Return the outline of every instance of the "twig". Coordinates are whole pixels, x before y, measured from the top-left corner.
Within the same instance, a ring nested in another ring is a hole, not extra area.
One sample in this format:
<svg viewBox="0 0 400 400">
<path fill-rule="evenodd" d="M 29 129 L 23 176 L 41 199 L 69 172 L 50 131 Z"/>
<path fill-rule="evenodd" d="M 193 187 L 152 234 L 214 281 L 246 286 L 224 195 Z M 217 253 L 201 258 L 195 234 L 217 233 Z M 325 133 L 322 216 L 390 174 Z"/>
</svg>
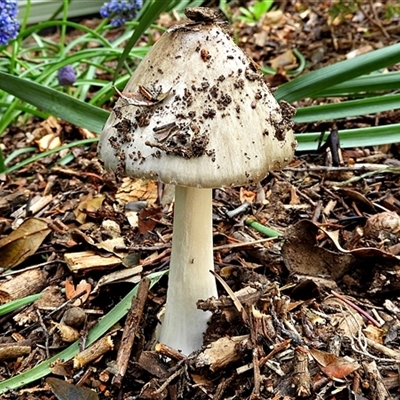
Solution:
<svg viewBox="0 0 400 400">
<path fill-rule="evenodd" d="M 260 369 L 259 350 L 258 339 L 257 341 L 258 334 L 258 330 L 257 328 L 258 322 L 253 312 L 250 312 L 249 324 L 250 326 L 250 337 L 252 348 L 252 353 L 253 371 L 254 381 L 252 394 L 252 398 L 258 398 L 260 393 L 261 381 Z"/>
<path fill-rule="evenodd" d="M 4 277 L 11 276 L 17 274 L 19 274 L 23 272 L 35 269 L 52 264 L 57 263 L 67 263 L 63 260 L 51 260 L 53 261 L 49 261 L 27 267 L 22 269 L 15 270 L 3 273 L 0 273 L 1 276 Z"/>
<path fill-rule="evenodd" d="M 155 395 L 162 393 L 171 382 L 178 376 L 183 372 L 183 367 L 182 367 L 169 376 L 161 386 L 156 390 L 152 393 Z"/>
<path fill-rule="evenodd" d="M 69 304 L 82 296 L 84 296 L 87 292 L 88 291 L 84 290 L 54 309 L 43 317 L 42 319 L 45 320 L 49 319 L 51 316 L 59 311 Z M 20 333 L 22 333 L 28 330 L 28 329 L 32 329 L 38 326 L 38 322 L 35 323 L 21 330 Z"/>
<path fill-rule="evenodd" d="M 308 367 L 308 358 L 307 351 L 300 347 L 296 347 L 294 354 L 294 362 L 293 383 L 296 388 L 296 392 L 298 397 L 307 397 L 311 395 L 311 378 L 310 373 Z"/>
<path fill-rule="evenodd" d="M 378 27 L 381 31 L 385 37 L 386 39 L 390 39 L 390 36 L 381 23 L 375 9 L 373 0 L 369 0 L 369 5 L 374 18 L 371 18 L 369 14 L 364 10 L 362 6 L 359 6 L 359 8 L 363 14 L 370 22 Z"/>
<path fill-rule="evenodd" d="M 47 329 L 44 323 L 41 315 L 39 310 L 36 310 L 36 313 L 38 317 L 38 324 L 41 326 L 45 336 L 45 350 L 47 359 L 50 358 L 49 345 L 49 334 Z"/>
<path fill-rule="evenodd" d="M 262 358 L 261 358 L 259 363 L 261 368 L 268 360 L 269 360 L 273 357 L 278 353 L 287 348 L 290 343 L 291 343 L 291 339 L 285 339 L 284 341 L 278 344 L 274 347 L 272 351 Z"/>
<path fill-rule="evenodd" d="M 163 355 L 176 361 L 180 361 L 186 358 L 183 354 L 176 350 L 163 343 L 157 343 L 155 347 L 155 351 L 159 354 Z"/>
<path fill-rule="evenodd" d="M 116 361 L 118 371 L 112 380 L 112 384 L 120 388 L 126 372 L 135 338 L 138 333 L 139 327 L 148 293 L 150 285 L 150 279 L 145 277 L 140 281 L 137 294 L 132 300 L 132 305 L 127 315 L 121 342 Z"/>
<path fill-rule="evenodd" d="M 246 247 L 251 247 L 257 244 L 266 243 L 264 242 L 273 241 L 280 238 L 277 237 L 268 237 L 270 238 L 265 238 L 246 242 L 234 243 L 217 246 L 214 247 L 213 250 L 216 251 L 227 249 L 241 248 Z"/>
<path fill-rule="evenodd" d="M 369 376 L 370 378 L 369 382 L 373 385 L 371 389 L 374 389 L 375 394 L 374 399 L 379 400 L 383 400 L 390 399 L 391 397 L 383 382 L 382 377 L 377 366 L 375 361 L 370 362 L 364 361 L 362 363 L 364 370 Z"/>
</svg>

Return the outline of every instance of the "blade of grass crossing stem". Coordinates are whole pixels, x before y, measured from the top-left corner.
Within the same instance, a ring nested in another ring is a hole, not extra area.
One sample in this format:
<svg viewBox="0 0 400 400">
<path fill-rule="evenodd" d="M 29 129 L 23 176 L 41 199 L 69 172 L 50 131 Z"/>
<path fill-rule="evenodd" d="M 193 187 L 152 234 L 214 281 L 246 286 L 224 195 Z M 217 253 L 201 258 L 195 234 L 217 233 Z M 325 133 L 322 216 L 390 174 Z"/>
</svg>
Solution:
<svg viewBox="0 0 400 400">
<path fill-rule="evenodd" d="M 354 59 L 342 61 L 302 76 L 280 86 L 274 93 L 275 97 L 279 100 L 284 100 L 290 103 L 302 99 L 313 96 L 318 93 L 330 87 L 363 75 L 379 70 L 379 69 L 394 65 L 400 62 L 400 44 L 395 44 L 354 58 Z"/>
<path fill-rule="evenodd" d="M 134 46 L 141 36 L 152 23 L 168 6 L 171 0 L 154 0 L 147 8 L 145 12 L 141 15 L 139 19 L 139 23 L 128 42 L 125 46 L 124 50 L 118 62 L 113 79 L 114 83 L 117 79 L 120 71 L 129 53 L 133 46 Z"/>
<path fill-rule="evenodd" d="M 73 358 L 79 351 L 78 341 L 56 355 L 25 372 L 7 380 L 0 382 L 0 395 L 10 389 L 14 390 L 44 377 L 51 373 L 51 364 L 59 360 L 65 362 Z M 120 302 L 97 323 L 90 331 L 87 337 L 86 346 L 89 346 L 102 336 L 117 322 L 126 315 L 131 306 L 131 299 L 137 294 L 138 286 L 137 284 Z M 151 280 L 151 287 L 153 287 L 168 271 L 163 271 L 151 274 L 147 277 Z"/>
<path fill-rule="evenodd" d="M 252 219 L 247 219 L 246 221 L 246 225 L 247 225 L 258 231 L 260 233 L 268 237 L 279 237 L 283 234 L 279 232 L 260 223 Z"/>
<path fill-rule="evenodd" d="M 57 117 L 59 117 L 71 123 L 80 127 L 84 127 L 89 130 L 96 133 L 101 133 L 103 126 L 110 113 L 102 109 L 75 99 L 68 95 L 48 87 L 2 72 L 0 72 L 0 89 L 4 90 L 20 99 L 33 105 Z M 5 129 L 0 125 L 0 133 Z"/>
<path fill-rule="evenodd" d="M 400 94 L 394 95 L 386 95 L 367 98 L 363 99 L 346 101 L 334 104 L 329 104 L 299 108 L 293 119 L 296 123 L 306 123 L 318 121 L 318 122 L 323 121 L 347 118 L 362 115 L 373 114 L 381 112 L 394 110 L 400 108 Z"/>
</svg>

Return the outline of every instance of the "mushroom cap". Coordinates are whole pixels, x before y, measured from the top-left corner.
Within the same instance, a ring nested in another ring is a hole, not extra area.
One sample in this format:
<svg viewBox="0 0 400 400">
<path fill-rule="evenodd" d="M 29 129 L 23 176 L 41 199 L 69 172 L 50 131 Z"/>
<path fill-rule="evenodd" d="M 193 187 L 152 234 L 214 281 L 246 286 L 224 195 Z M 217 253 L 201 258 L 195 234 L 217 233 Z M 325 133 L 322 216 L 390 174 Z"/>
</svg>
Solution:
<svg viewBox="0 0 400 400">
<path fill-rule="evenodd" d="M 246 56 L 217 23 L 194 23 L 174 27 L 165 32 L 153 46 L 134 72 L 117 102 L 104 127 L 99 144 L 99 154 L 107 169 L 114 171 L 118 174 L 152 179 L 183 186 L 202 187 L 206 188 L 247 184 L 260 181 L 267 175 L 268 171 L 281 169 L 292 159 L 296 146 L 290 118 L 294 115 L 293 108 L 285 102 L 278 103 L 269 90 L 256 64 Z"/>
</svg>

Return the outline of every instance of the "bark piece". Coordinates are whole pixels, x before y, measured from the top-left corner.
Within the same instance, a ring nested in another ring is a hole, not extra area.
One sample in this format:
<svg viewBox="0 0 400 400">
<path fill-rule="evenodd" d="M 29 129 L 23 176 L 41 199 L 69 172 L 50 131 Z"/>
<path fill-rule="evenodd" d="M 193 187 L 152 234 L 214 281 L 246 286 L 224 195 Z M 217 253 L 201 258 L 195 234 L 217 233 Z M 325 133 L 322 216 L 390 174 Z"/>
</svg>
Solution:
<svg viewBox="0 0 400 400">
<path fill-rule="evenodd" d="M 38 269 L 28 271 L 24 272 L 9 280 L 0 285 L 0 303 L 5 303 L 34 294 L 36 294 L 42 291 L 46 284 L 46 274 L 42 270 Z"/>
<path fill-rule="evenodd" d="M 18 343 L 11 343 L 9 344 L 1 344 L 0 347 L 0 361 L 9 360 L 11 360 L 30 354 L 31 350 L 31 346 L 29 345 Z"/>
<path fill-rule="evenodd" d="M 95 360 L 110 350 L 112 350 L 114 346 L 111 338 L 109 335 L 102 338 L 94 343 L 88 348 L 78 354 L 74 357 L 73 364 L 74 368 L 77 369 L 81 368 L 86 365 Z"/>
<path fill-rule="evenodd" d="M 242 353 L 239 351 L 240 343 L 248 339 L 248 335 L 230 337 L 223 337 L 212 343 L 203 351 L 199 354 L 196 360 L 196 366 L 199 367 L 209 366 L 210 370 L 214 372 L 223 368 L 236 361 L 240 359 Z"/>
<path fill-rule="evenodd" d="M 311 380 L 310 373 L 308 369 L 308 356 L 304 349 L 297 347 L 294 354 L 294 372 L 292 380 L 293 384 L 296 388 L 296 392 L 297 396 L 302 397 L 307 397 L 311 395 Z"/>
<path fill-rule="evenodd" d="M 373 393 L 373 398 L 370 400 L 386 400 L 392 398 L 389 392 L 383 382 L 382 377 L 378 369 L 375 361 L 370 362 L 362 362 L 362 365 L 366 373 L 370 379 L 369 381 L 371 386 L 371 393 Z"/>
<path fill-rule="evenodd" d="M 71 253 L 64 255 L 65 260 L 70 271 L 74 273 L 83 273 L 97 269 L 103 269 L 113 267 L 121 264 L 121 259 L 115 256 L 105 257 L 98 255 L 92 251 L 85 251 L 81 252 Z"/>
<path fill-rule="evenodd" d="M 150 351 L 143 351 L 140 356 L 138 362 L 139 366 L 148 372 L 152 375 L 160 379 L 164 378 L 168 375 L 168 371 L 166 367 L 160 360 L 159 356 L 156 352 Z"/>
</svg>

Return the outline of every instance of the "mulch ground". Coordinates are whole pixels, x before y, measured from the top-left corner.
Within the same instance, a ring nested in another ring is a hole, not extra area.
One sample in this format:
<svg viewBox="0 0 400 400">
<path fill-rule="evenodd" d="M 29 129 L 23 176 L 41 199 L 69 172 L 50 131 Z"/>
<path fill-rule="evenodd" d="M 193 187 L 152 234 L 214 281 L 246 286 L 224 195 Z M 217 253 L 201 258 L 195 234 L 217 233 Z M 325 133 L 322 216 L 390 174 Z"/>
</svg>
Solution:
<svg viewBox="0 0 400 400">
<path fill-rule="evenodd" d="M 338 161 L 328 149 L 312 154 L 298 154 L 290 166 L 280 173 L 272 173 L 255 187 L 215 189 L 213 206 L 215 270 L 225 285 L 219 285 L 220 298 L 202 301 L 198 306 L 213 313 L 203 349 L 188 357 L 163 346 L 154 347 L 153 335 L 166 295 L 167 275 L 150 288 L 142 278 L 168 268 L 173 213 L 171 188 L 146 181 L 124 179 L 119 183 L 98 161 L 96 145 L 73 149 L 75 160 L 65 166 L 57 164 L 60 154 L 52 155 L 0 179 L 0 252 L 3 265 L 13 269 L 3 271 L 0 286 L 0 303 L 43 292 L 43 297 L 31 304 L 0 316 L 0 381 L 19 375 L 57 353 L 78 339 L 83 350 L 89 330 L 138 284 L 140 292 L 133 305 L 135 317 L 120 320 L 101 340 L 106 349 L 91 360 L 58 361 L 52 365 L 52 380 L 41 380 L 3 395 L 4 399 L 55 399 L 84 399 L 93 397 L 79 388 L 95 389 L 100 398 L 123 399 L 371 399 L 390 399 L 399 397 L 400 262 L 400 230 L 399 149 L 398 145 L 343 150 Z M 289 80 L 299 66 L 292 49 L 296 48 L 307 60 L 307 72 L 360 53 L 398 42 L 400 32 L 398 16 L 389 17 L 378 3 L 365 1 L 347 13 L 331 6 L 331 1 L 314 1 L 282 2 L 283 13 L 273 12 L 254 25 L 237 22 L 231 28 L 240 45 L 262 66 L 274 66 L 279 72 L 267 79 L 275 86 Z M 17 149 L 33 145 L 32 137 L 57 129 L 64 143 L 79 139 L 87 133 L 64 122 L 52 119 L 14 126 L 2 136 L 1 145 L 6 156 Z M 123 330 L 127 323 L 133 329 L 134 339 L 127 372 L 121 382 L 113 378 L 118 367 Z M 383 115 L 339 121 L 337 129 L 398 121 L 399 113 L 394 111 Z M 265 224 L 283 235 L 270 239 L 263 235 L 253 221 Z M 327 123 L 296 127 L 296 132 L 331 129 Z M 62 385 L 65 380 L 75 386 Z"/>
</svg>

